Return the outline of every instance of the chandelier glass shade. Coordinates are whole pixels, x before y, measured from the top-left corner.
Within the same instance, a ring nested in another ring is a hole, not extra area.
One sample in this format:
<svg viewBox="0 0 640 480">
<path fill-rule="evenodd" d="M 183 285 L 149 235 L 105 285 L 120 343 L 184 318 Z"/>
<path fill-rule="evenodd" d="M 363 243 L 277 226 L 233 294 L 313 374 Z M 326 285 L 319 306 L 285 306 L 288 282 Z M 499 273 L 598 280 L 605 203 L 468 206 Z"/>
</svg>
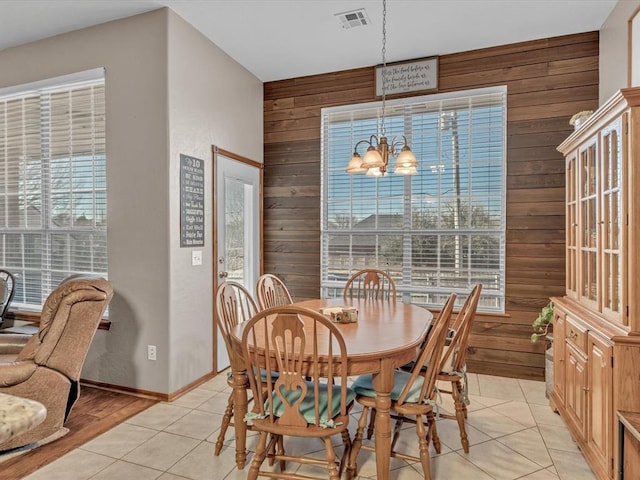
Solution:
<svg viewBox="0 0 640 480">
<path fill-rule="evenodd" d="M 381 77 L 382 87 L 382 105 L 380 122 L 382 133 L 378 135 L 371 135 L 369 139 L 357 142 L 354 147 L 354 152 L 345 171 L 350 174 L 359 173 L 365 173 L 369 176 L 377 177 L 387 175 L 390 157 L 397 156 L 394 165 L 394 173 L 401 175 L 413 175 L 417 173 L 418 162 L 410 148 L 405 135 L 395 137 L 389 142 L 385 133 L 386 80 L 386 0 L 383 0 L 382 59 L 383 68 Z M 363 159 L 358 151 L 359 145 L 368 145 Z"/>
</svg>

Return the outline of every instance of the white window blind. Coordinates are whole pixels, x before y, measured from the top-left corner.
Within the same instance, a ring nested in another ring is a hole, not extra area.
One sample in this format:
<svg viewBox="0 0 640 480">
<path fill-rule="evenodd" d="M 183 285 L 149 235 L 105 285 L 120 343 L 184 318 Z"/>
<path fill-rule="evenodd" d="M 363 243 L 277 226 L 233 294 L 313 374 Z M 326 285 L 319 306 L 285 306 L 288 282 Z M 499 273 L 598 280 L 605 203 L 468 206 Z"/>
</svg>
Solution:
<svg viewBox="0 0 640 480">
<path fill-rule="evenodd" d="M 54 85 L 25 89 L 21 94 L 15 87 L 9 95 L 0 95 L 0 266 L 11 271 L 17 278 L 17 289 L 13 302 L 14 308 L 39 309 L 50 292 L 68 275 L 82 273 L 107 274 L 107 224 L 104 74 L 97 79 Z"/>
<path fill-rule="evenodd" d="M 435 307 L 441 306 L 452 291 L 459 293 L 458 305 L 463 302 L 474 284 L 483 283 L 483 289 L 479 309 L 487 311 L 504 311 L 505 199 L 505 161 L 506 87 L 451 93 L 386 102 L 385 125 L 387 138 L 404 134 L 419 162 L 418 175 L 402 176 L 389 173 L 382 179 L 344 172 L 356 142 L 379 132 L 380 102 L 322 109 L 322 170 L 321 283 L 323 297 L 341 296 L 344 283 L 351 274 L 363 268 L 379 268 L 389 272 L 395 280 L 403 301 Z"/>
</svg>

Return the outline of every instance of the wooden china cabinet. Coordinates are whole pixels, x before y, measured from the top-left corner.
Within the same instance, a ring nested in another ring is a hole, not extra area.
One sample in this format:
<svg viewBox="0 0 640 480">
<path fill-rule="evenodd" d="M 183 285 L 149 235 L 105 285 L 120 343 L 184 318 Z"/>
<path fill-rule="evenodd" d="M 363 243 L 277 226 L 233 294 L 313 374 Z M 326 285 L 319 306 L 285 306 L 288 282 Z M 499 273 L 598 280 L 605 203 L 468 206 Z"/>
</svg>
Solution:
<svg viewBox="0 0 640 480">
<path fill-rule="evenodd" d="M 552 405 L 562 415 L 598 479 L 618 479 L 618 411 L 640 413 L 640 88 L 621 89 L 558 147 L 566 162 L 566 296 L 554 299 L 554 390 L 551 396 Z"/>
</svg>

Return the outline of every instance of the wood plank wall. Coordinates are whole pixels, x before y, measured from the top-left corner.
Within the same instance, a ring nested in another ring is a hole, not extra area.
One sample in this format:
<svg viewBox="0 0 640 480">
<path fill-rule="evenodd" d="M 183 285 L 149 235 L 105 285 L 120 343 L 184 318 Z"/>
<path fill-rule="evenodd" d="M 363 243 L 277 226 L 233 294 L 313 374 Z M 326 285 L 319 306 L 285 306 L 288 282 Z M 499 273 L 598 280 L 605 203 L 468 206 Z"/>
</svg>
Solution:
<svg viewBox="0 0 640 480">
<path fill-rule="evenodd" d="M 508 85 L 507 136 L 507 234 L 506 257 L 506 316 L 477 315 L 472 335 L 468 366 L 470 371 L 525 378 L 542 378 L 544 373 L 544 344 L 530 344 L 531 323 L 550 296 L 564 294 L 565 264 L 564 160 L 555 148 L 571 133 L 570 117 L 581 110 L 595 110 L 598 105 L 598 74 L 599 32 L 590 32 L 440 56 L 439 92 L 446 92 L 498 85 Z M 265 271 L 277 274 L 287 283 L 295 299 L 318 297 L 320 289 L 320 116 L 322 107 L 374 101 L 374 66 L 364 68 L 266 83 L 264 87 L 264 226 L 264 251 Z"/>
</svg>

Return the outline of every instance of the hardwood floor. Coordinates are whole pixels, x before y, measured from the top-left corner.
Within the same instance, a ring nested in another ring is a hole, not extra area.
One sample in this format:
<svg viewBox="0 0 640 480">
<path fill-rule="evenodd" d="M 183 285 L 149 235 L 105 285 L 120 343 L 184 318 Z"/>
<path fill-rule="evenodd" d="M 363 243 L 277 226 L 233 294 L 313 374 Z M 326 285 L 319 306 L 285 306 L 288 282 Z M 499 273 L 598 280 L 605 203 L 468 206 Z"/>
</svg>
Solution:
<svg viewBox="0 0 640 480">
<path fill-rule="evenodd" d="M 22 478 L 108 430 L 138 413 L 157 403 L 157 401 L 109 391 L 102 390 L 90 387 L 82 386 L 80 398 L 74 407 L 65 426 L 70 431 L 66 435 L 57 440 L 0 463 L 0 480 L 14 480 Z"/>
</svg>

